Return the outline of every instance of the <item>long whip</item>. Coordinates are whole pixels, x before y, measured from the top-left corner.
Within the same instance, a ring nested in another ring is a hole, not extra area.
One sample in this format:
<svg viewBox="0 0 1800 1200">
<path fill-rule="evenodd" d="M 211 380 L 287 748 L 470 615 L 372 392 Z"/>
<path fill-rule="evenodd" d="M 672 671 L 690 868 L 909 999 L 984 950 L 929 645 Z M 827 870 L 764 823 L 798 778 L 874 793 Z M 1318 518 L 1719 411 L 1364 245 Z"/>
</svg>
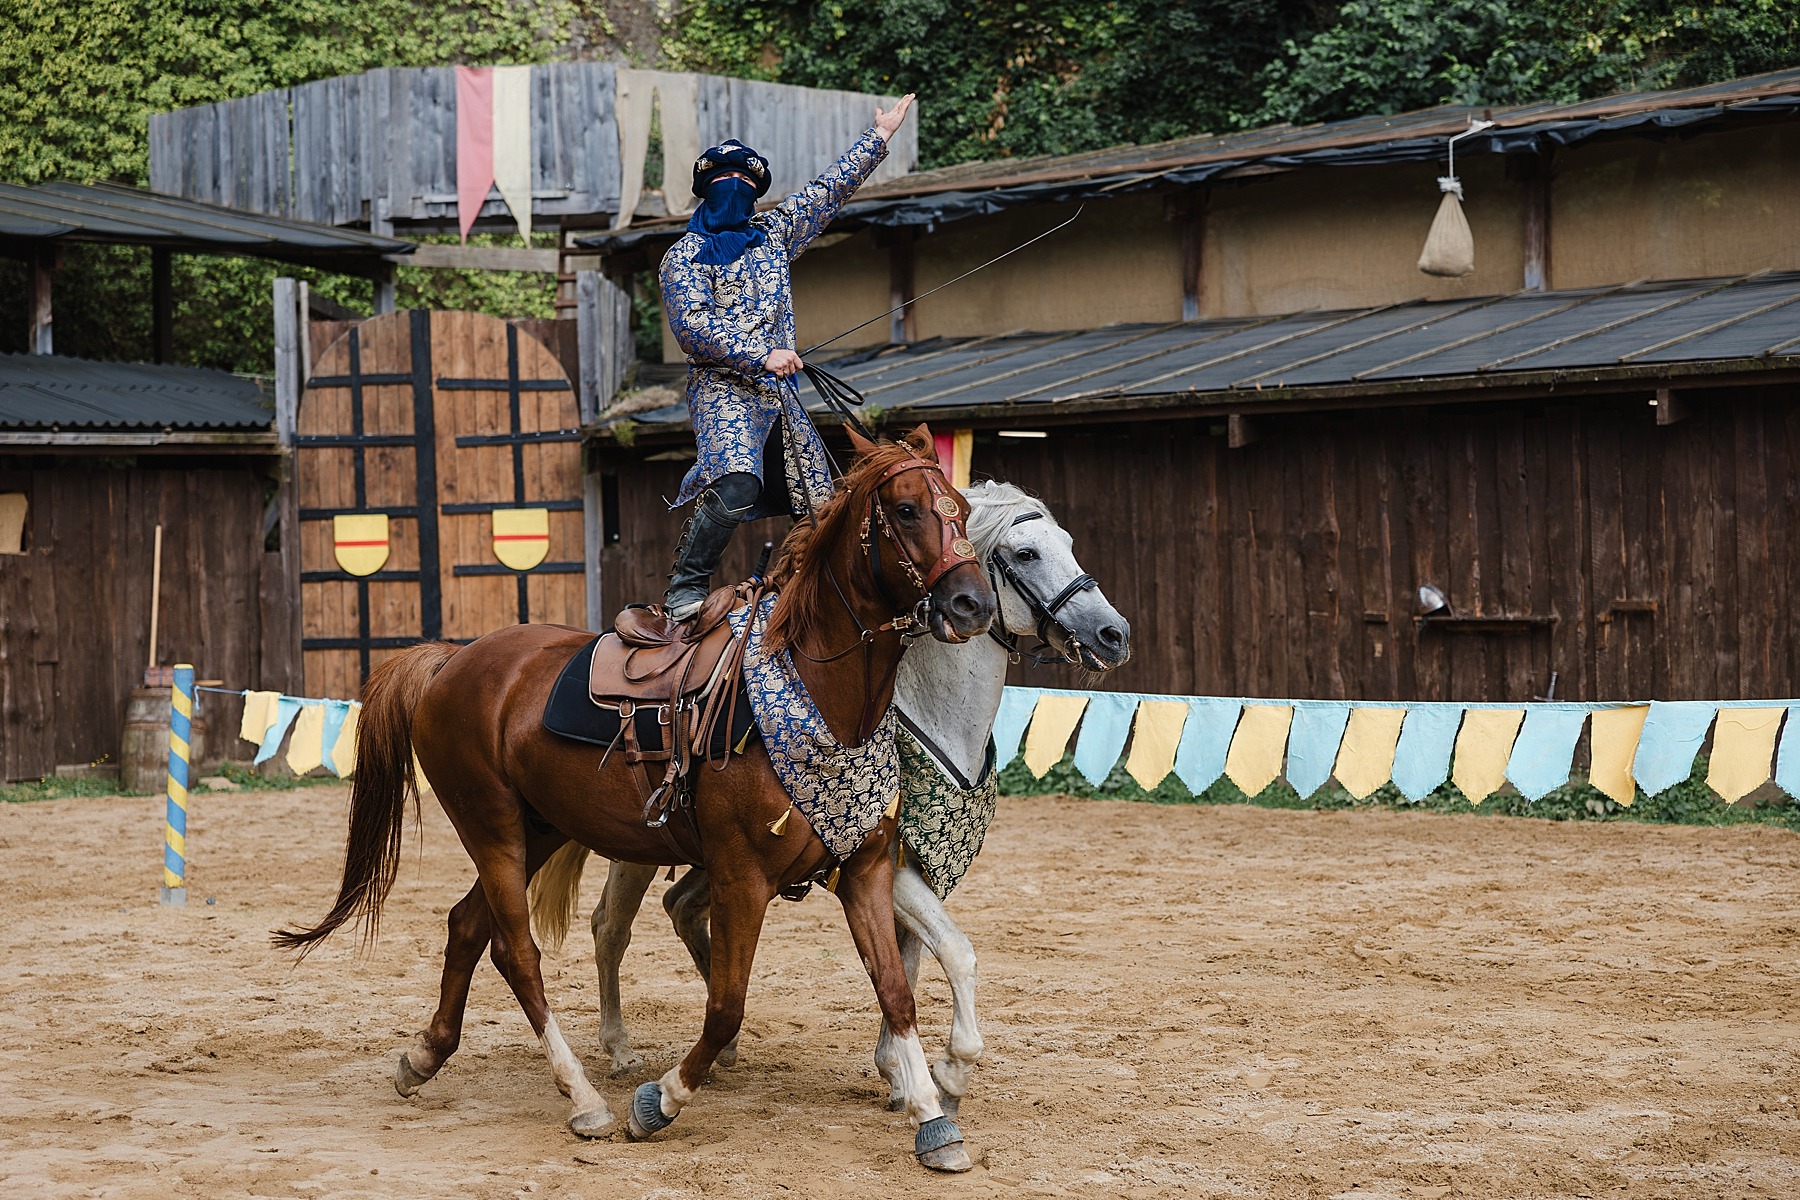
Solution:
<svg viewBox="0 0 1800 1200">
<path fill-rule="evenodd" d="M 802 359 L 845 337 L 898 312 L 914 303 L 965 279 L 1042 240 L 1064 228 L 1078 219 L 1085 207 L 1083 203 L 1069 218 L 1034 237 L 971 269 L 958 276 L 830 338 L 814 345 L 801 352 Z"/>
</svg>

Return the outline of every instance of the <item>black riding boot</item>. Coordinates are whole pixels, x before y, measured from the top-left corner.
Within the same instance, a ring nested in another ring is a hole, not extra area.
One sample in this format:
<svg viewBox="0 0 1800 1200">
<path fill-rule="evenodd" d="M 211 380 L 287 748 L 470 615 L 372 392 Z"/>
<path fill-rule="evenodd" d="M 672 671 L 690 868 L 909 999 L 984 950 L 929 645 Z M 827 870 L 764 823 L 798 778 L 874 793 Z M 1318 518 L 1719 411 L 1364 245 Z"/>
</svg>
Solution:
<svg viewBox="0 0 1800 1200">
<path fill-rule="evenodd" d="M 670 583 L 664 602 L 664 611 L 675 621 L 685 621 L 697 613 L 711 591 L 711 579 L 739 524 L 754 505 L 761 486 L 754 476 L 743 474 L 728 475 L 702 494 L 684 532 L 669 579 Z"/>
</svg>

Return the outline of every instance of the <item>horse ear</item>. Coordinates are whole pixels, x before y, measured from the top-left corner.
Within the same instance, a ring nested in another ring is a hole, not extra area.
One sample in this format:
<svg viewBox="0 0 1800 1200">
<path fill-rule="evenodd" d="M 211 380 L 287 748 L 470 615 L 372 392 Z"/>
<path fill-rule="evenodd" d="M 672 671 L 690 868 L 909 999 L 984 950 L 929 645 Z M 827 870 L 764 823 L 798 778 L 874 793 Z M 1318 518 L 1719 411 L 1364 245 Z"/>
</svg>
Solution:
<svg viewBox="0 0 1800 1200">
<path fill-rule="evenodd" d="M 855 455 L 860 458 L 874 452 L 876 448 L 876 444 L 865 437 L 849 422 L 845 422 L 844 427 L 849 438 Z"/>
<path fill-rule="evenodd" d="M 912 430 L 905 436 L 905 440 L 919 453 L 935 463 L 939 461 L 936 452 L 934 439 L 926 423 L 921 423 Z"/>
</svg>

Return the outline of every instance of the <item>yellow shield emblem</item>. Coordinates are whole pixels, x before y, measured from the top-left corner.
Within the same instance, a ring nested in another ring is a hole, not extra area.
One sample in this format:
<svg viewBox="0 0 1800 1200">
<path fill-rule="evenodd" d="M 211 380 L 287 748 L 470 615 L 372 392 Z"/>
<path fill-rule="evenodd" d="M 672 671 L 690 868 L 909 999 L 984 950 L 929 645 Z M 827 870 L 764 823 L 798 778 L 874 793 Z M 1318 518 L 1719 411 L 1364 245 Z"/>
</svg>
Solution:
<svg viewBox="0 0 1800 1200">
<path fill-rule="evenodd" d="M 367 576 L 379 571 L 389 558 L 389 520 L 387 514 L 355 514 L 334 516 L 334 549 L 336 560 L 343 570 L 354 576 Z"/>
<path fill-rule="evenodd" d="M 493 515 L 493 545 L 496 558 L 504 565 L 516 571 L 527 571 L 544 561 L 549 548 L 548 509 L 534 508 L 494 510 Z"/>
</svg>

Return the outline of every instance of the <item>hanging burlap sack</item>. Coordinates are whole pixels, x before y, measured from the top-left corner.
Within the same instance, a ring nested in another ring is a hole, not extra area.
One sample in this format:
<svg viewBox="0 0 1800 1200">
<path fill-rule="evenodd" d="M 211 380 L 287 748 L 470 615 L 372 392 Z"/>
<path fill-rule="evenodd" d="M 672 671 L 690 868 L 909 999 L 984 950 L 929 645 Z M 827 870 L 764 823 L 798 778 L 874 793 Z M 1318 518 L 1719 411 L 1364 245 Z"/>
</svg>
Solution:
<svg viewBox="0 0 1800 1200">
<path fill-rule="evenodd" d="M 1452 278 L 1465 277 L 1474 271 L 1474 248 L 1471 230 L 1461 206 L 1460 185 L 1446 186 L 1440 205 L 1418 263 L 1418 270 L 1429 275 Z"/>
</svg>

